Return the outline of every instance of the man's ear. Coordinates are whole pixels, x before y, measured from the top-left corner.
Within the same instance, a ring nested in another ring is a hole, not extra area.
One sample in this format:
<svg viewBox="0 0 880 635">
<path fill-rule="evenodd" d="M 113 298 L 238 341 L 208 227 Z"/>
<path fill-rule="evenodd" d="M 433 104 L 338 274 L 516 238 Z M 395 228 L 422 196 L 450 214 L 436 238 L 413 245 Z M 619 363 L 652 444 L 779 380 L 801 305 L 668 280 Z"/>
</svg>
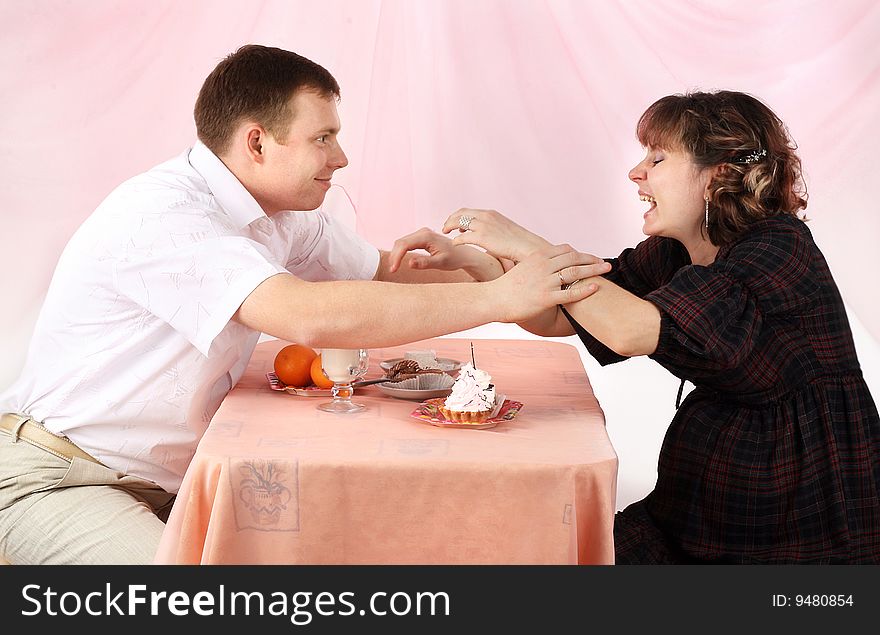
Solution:
<svg viewBox="0 0 880 635">
<path fill-rule="evenodd" d="M 265 138 L 266 133 L 259 125 L 251 125 L 246 131 L 246 151 L 249 158 L 254 162 L 262 163 L 264 158 L 263 151 L 263 141 Z"/>
</svg>

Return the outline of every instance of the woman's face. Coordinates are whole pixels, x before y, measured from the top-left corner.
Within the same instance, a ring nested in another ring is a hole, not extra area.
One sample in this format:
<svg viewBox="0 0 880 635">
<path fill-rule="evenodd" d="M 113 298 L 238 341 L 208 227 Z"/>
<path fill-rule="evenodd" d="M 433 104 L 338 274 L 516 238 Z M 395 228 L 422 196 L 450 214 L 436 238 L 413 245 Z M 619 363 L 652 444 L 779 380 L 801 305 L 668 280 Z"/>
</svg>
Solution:
<svg viewBox="0 0 880 635">
<path fill-rule="evenodd" d="M 650 236 L 663 236 L 677 239 L 687 245 L 694 240 L 701 240 L 701 227 L 704 222 L 704 197 L 711 174 L 710 170 L 698 168 L 693 162 L 690 154 L 683 151 L 672 151 L 648 146 L 645 158 L 629 171 L 629 178 L 637 184 L 640 198 L 651 206 L 644 214 L 643 233 Z"/>
</svg>

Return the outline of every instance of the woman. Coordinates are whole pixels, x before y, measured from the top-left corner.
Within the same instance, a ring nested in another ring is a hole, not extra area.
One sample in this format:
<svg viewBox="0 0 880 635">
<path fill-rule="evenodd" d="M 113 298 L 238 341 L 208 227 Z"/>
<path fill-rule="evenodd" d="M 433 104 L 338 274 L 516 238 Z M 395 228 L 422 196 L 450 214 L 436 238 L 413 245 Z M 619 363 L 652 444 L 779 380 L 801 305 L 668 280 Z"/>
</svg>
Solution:
<svg viewBox="0 0 880 635">
<path fill-rule="evenodd" d="M 647 355 L 696 388 L 680 404 L 660 451 L 657 486 L 645 499 L 626 508 L 614 519 L 617 563 L 880 563 L 880 416 L 862 376 L 841 297 L 824 258 L 798 212 L 806 207 L 799 161 L 784 124 L 765 104 L 747 94 L 724 91 L 667 96 L 650 106 L 637 123 L 637 136 L 648 153 L 628 174 L 649 207 L 644 216 L 645 241 L 610 260 L 611 272 L 575 284 L 597 284 L 598 292 L 583 300 L 553 310 L 522 326 L 543 336 L 577 335 L 602 365 L 637 355 Z M 492 210 L 460 210 L 446 221 L 443 232 L 462 231 L 453 242 L 479 245 L 499 258 L 517 262 L 547 242 Z"/>
</svg>

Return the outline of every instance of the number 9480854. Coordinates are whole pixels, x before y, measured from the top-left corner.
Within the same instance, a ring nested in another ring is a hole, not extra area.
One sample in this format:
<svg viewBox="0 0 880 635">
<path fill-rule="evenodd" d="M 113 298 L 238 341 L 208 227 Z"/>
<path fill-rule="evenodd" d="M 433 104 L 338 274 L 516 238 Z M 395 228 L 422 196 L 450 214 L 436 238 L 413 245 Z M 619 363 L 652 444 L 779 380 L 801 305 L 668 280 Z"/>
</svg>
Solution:
<svg viewBox="0 0 880 635">
<path fill-rule="evenodd" d="M 841 594 L 837 595 L 815 594 L 810 595 L 796 595 L 794 599 L 794 605 L 798 607 L 803 606 L 835 607 L 836 606 L 853 606 L 853 596 Z"/>
</svg>

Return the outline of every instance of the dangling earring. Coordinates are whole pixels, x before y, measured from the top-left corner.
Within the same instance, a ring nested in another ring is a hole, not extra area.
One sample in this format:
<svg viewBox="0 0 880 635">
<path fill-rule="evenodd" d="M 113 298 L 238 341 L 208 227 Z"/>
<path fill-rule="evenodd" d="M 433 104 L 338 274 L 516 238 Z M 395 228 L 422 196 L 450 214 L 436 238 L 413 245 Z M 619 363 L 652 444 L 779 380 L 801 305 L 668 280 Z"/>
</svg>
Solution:
<svg viewBox="0 0 880 635">
<path fill-rule="evenodd" d="M 704 196 L 705 204 L 705 223 L 707 232 L 708 232 L 709 222 L 709 200 L 707 195 L 705 198 Z"/>
</svg>

